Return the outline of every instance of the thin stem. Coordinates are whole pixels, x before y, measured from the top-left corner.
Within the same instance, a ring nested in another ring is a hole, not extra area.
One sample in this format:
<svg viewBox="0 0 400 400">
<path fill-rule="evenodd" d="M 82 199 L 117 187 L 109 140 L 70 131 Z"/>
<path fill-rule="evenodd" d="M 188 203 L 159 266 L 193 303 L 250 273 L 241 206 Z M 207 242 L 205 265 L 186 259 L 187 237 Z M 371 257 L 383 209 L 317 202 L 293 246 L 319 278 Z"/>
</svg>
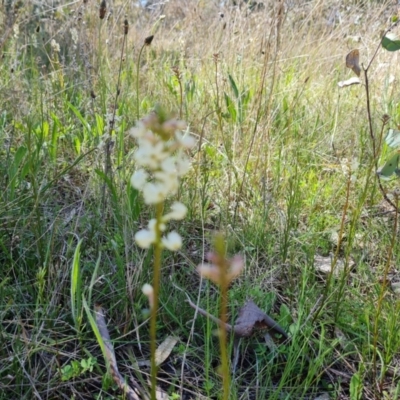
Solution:
<svg viewBox="0 0 400 400">
<path fill-rule="evenodd" d="M 221 370 L 223 378 L 223 400 L 229 400 L 230 382 L 230 376 L 228 360 L 227 347 L 227 334 L 226 325 L 227 321 L 228 299 L 228 286 L 226 282 L 224 282 L 221 285 L 221 293 L 220 314 L 221 324 L 220 322 L 219 336 L 220 342 L 221 364 Z M 226 281 L 226 276 L 224 280 Z"/>
<path fill-rule="evenodd" d="M 137 65 L 137 80 L 136 84 L 137 102 L 137 119 L 138 121 L 140 117 L 139 102 L 139 75 L 140 63 L 142 52 L 144 48 L 146 45 L 146 43 L 144 43 L 141 48 L 139 53 Z"/>
<path fill-rule="evenodd" d="M 111 180 L 113 171 L 112 170 L 111 158 L 112 140 L 112 135 L 114 130 L 115 124 L 115 119 L 118 99 L 120 92 L 120 87 L 121 75 L 123 59 L 124 49 L 126 41 L 126 35 L 124 35 L 123 40 L 120 58 L 120 62 L 118 74 L 117 84 L 113 110 L 112 117 L 109 123 L 109 135 L 106 141 L 105 146 L 105 167 L 104 172 L 105 176 Z M 106 199 L 105 194 L 106 196 L 106 182 L 104 182 L 103 187 L 103 205 L 105 205 Z"/>
<path fill-rule="evenodd" d="M 373 158 L 375 166 L 375 169 L 377 169 L 378 155 L 378 151 L 377 147 L 372 123 L 372 117 L 370 101 L 369 81 L 368 76 L 368 70 L 371 64 L 371 61 L 366 69 L 365 67 L 364 71 L 366 96 L 367 113 L 369 130 L 373 151 Z M 397 212 L 399 211 L 396 205 L 390 200 L 385 191 L 382 185 L 379 174 L 375 174 L 377 179 L 379 188 L 382 195 L 385 201 Z M 377 52 L 376 51 L 372 59 L 374 58 Z"/>
<path fill-rule="evenodd" d="M 381 47 L 381 44 L 382 40 L 381 40 L 378 45 L 372 57 L 367 66 L 364 70 L 366 72 L 368 71 L 378 52 Z M 381 37 L 383 38 L 395 27 L 400 23 L 400 20 L 399 20 L 394 23 L 383 33 Z"/>
<path fill-rule="evenodd" d="M 183 118 L 183 89 L 181 79 L 181 75 L 180 77 L 179 75 L 178 80 L 180 91 L 180 109 L 179 114 L 181 121 Z"/>
<path fill-rule="evenodd" d="M 225 252 L 226 252 L 224 239 L 222 235 L 217 235 L 215 242 L 215 247 L 218 258 L 218 260 L 220 271 L 220 289 L 221 293 L 220 306 L 220 318 L 219 335 L 221 363 L 221 373 L 223 380 L 223 400 L 229 400 L 230 384 L 230 375 L 227 348 L 227 323 L 228 301 L 228 288 L 229 284 L 227 275 L 228 269 L 228 263 L 225 257 Z"/>
<path fill-rule="evenodd" d="M 150 323 L 150 339 L 151 361 L 151 400 L 156 400 L 157 369 L 155 356 L 157 344 L 156 340 L 157 338 L 156 334 L 157 328 L 157 316 L 159 300 L 159 293 L 161 269 L 161 256 L 162 252 L 161 239 L 161 232 L 160 228 L 163 211 L 163 203 L 156 204 L 156 238 L 154 252 L 153 281 L 153 306 L 151 310 Z"/>
</svg>

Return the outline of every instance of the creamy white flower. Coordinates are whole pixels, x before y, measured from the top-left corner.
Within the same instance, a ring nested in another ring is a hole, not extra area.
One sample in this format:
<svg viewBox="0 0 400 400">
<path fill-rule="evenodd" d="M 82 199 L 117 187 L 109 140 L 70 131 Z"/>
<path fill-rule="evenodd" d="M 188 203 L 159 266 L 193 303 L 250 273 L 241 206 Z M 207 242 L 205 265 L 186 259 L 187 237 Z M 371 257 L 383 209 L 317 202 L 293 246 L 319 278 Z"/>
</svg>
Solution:
<svg viewBox="0 0 400 400">
<path fill-rule="evenodd" d="M 166 195 L 166 191 L 164 185 L 157 183 L 148 182 L 144 185 L 143 190 L 144 202 L 147 204 L 157 204 L 161 202 L 165 199 Z"/>
<path fill-rule="evenodd" d="M 180 177 L 186 174 L 190 169 L 191 164 L 190 160 L 186 157 L 182 155 L 180 158 L 177 158 L 176 163 L 178 176 Z"/>
<path fill-rule="evenodd" d="M 142 288 L 142 290 L 143 294 L 147 297 L 149 301 L 150 307 L 152 310 L 154 303 L 154 291 L 153 287 L 149 284 L 144 284 Z"/>
<path fill-rule="evenodd" d="M 170 173 L 175 174 L 177 169 L 176 168 L 176 162 L 175 157 L 168 157 L 162 161 L 160 166 L 162 170 L 168 173 Z"/>
<path fill-rule="evenodd" d="M 130 130 L 130 134 L 136 139 L 138 146 L 133 157 L 138 170 L 131 176 L 131 186 L 143 192 L 144 203 L 150 205 L 163 203 L 167 197 L 176 194 L 179 188 L 179 178 L 188 172 L 190 165 L 190 161 L 184 154 L 184 150 L 194 146 L 196 140 L 187 133 L 184 135 L 178 131 L 185 129 L 186 125 L 181 121 L 172 119 L 161 123 L 161 119 L 155 112 L 137 123 L 135 127 Z M 187 215 L 187 208 L 182 203 L 176 202 L 172 204 L 170 212 L 163 216 L 158 221 L 154 219 L 149 222 L 147 229 L 138 232 L 136 240 L 141 247 L 148 247 L 157 240 L 157 233 L 166 231 L 166 222 L 173 220 L 181 220 Z M 173 251 L 179 249 L 182 245 L 182 240 L 178 233 L 171 232 L 161 239 L 163 246 Z"/>
<path fill-rule="evenodd" d="M 174 202 L 171 206 L 171 211 L 167 214 L 163 216 L 164 221 L 175 220 L 180 220 L 184 219 L 187 213 L 187 207 L 182 203 L 178 202 Z"/>
<path fill-rule="evenodd" d="M 52 39 L 50 44 L 52 49 L 53 49 L 54 52 L 60 52 L 60 45 L 54 40 L 56 39 Z"/>
<path fill-rule="evenodd" d="M 147 182 L 149 175 L 144 169 L 140 169 L 133 173 L 130 181 L 132 187 L 138 190 L 142 190 L 144 186 Z"/>
<path fill-rule="evenodd" d="M 136 139 L 144 137 L 147 131 L 146 127 L 144 125 L 141 121 L 138 121 L 135 126 L 129 130 L 129 134 Z"/>
<path fill-rule="evenodd" d="M 159 183 L 159 184 L 163 186 L 166 197 L 169 195 L 175 195 L 179 187 L 179 182 L 176 176 L 176 174 L 169 174 L 159 171 L 154 174 L 154 178 L 155 177 Z"/>
<path fill-rule="evenodd" d="M 187 134 L 183 135 L 181 132 L 177 131 L 175 134 L 176 139 L 178 142 L 183 148 L 190 149 L 196 144 L 196 140 L 191 136 Z"/>
<path fill-rule="evenodd" d="M 164 151 L 164 145 L 162 141 L 156 143 L 152 143 L 146 140 L 144 140 L 139 143 L 139 147 L 135 153 L 134 156 L 136 163 L 142 166 L 147 167 L 153 170 L 160 168 L 161 161 L 168 157 L 168 153 Z"/>
<path fill-rule="evenodd" d="M 151 230 L 155 232 L 157 221 L 156 219 L 151 219 L 149 222 L 148 226 L 149 230 Z M 160 223 L 159 228 L 161 232 L 164 232 L 166 228 L 166 227 L 165 223 Z"/>
<path fill-rule="evenodd" d="M 135 240 L 139 247 L 146 249 L 150 247 L 150 245 L 154 243 L 156 238 L 155 232 L 152 231 L 147 229 L 142 229 L 135 234 Z"/>
<path fill-rule="evenodd" d="M 169 233 L 168 232 L 167 236 L 162 238 L 162 242 L 164 246 L 164 247 L 172 251 L 176 251 L 180 249 L 182 246 L 182 238 L 177 232 L 173 231 Z"/>
<path fill-rule="evenodd" d="M 156 223 L 157 225 L 157 221 L 154 217 L 153 219 L 150 219 L 148 224 L 148 228 L 153 231 L 155 231 Z"/>
<path fill-rule="evenodd" d="M 144 295 L 148 296 L 152 295 L 154 291 L 152 286 L 151 285 L 146 283 L 146 284 L 143 285 L 142 290 L 143 294 L 146 294 Z"/>
</svg>

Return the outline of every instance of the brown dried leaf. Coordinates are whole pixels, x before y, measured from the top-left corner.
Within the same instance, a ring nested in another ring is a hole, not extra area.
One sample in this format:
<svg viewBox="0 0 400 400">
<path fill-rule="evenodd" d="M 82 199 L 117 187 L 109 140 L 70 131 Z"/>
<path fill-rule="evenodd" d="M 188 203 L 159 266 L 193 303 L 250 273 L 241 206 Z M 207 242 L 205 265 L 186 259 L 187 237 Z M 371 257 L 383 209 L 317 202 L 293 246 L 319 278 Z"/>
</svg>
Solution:
<svg viewBox="0 0 400 400">
<path fill-rule="evenodd" d="M 260 309 L 257 306 L 251 299 L 239 310 L 239 315 L 233 328 L 235 333 L 236 334 L 241 337 L 248 337 L 259 331 L 272 331 L 272 333 L 276 333 L 282 335 L 286 339 L 289 337 L 282 327 Z"/>
<path fill-rule="evenodd" d="M 353 50 L 347 54 L 346 59 L 346 67 L 347 67 L 353 70 L 354 73 L 358 76 L 360 76 L 361 70 L 360 66 L 359 65 L 359 56 L 360 54 L 358 49 L 355 49 Z"/>
</svg>

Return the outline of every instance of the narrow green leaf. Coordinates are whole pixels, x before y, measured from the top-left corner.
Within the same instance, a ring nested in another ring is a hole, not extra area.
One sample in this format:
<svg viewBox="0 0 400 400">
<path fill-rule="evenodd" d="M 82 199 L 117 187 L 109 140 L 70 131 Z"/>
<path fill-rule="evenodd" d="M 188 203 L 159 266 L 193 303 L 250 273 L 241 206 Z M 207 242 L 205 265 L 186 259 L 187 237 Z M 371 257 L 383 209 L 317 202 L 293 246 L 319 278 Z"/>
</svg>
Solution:
<svg viewBox="0 0 400 400">
<path fill-rule="evenodd" d="M 230 116 L 234 123 L 235 122 L 237 121 L 237 113 L 235 105 L 230 97 L 224 92 L 224 96 L 226 105 Z"/>
<path fill-rule="evenodd" d="M 80 111 L 73 105 L 69 102 L 68 101 L 68 106 L 73 112 L 80 121 L 85 129 L 89 130 L 90 132 L 90 125 L 82 115 Z"/>
<path fill-rule="evenodd" d="M 80 317 L 79 315 L 81 311 L 81 287 L 80 264 L 80 250 L 82 242 L 82 239 L 79 241 L 74 253 L 71 271 L 71 311 L 73 319 L 78 330 L 80 325 Z"/>
<path fill-rule="evenodd" d="M 238 99 L 239 97 L 239 91 L 235 82 L 233 78 L 229 73 L 228 76 L 230 83 L 232 89 L 236 98 Z"/>
<path fill-rule="evenodd" d="M 52 130 L 51 141 L 50 154 L 53 161 L 56 161 L 57 155 L 57 145 L 59 136 L 59 132 L 60 122 L 57 116 L 53 113 L 51 113 L 51 115 L 53 122 L 53 126 Z"/>
<path fill-rule="evenodd" d="M 105 343 L 100 332 L 96 322 L 92 314 L 86 301 L 85 297 L 83 297 L 82 301 L 83 307 L 85 311 L 90 324 L 95 335 L 98 343 L 100 347 L 107 365 L 107 371 L 109 368 L 109 360 L 107 352 Z"/>
</svg>

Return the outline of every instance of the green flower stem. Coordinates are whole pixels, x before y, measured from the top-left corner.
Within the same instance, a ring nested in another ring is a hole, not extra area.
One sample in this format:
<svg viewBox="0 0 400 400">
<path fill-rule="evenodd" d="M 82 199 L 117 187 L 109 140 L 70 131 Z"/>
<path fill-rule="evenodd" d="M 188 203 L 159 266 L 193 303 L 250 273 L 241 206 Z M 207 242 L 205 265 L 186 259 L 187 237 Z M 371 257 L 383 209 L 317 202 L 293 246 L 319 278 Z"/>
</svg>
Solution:
<svg viewBox="0 0 400 400">
<path fill-rule="evenodd" d="M 150 323 L 150 339 L 151 361 L 151 400 L 156 400 L 157 368 L 155 356 L 157 344 L 157 338 L 156 334 L 157 328 L 157 315 L 159 300 L 160 274 L 161 272 L 161 259 L 162 249 L 160 225 L 162 221 L 163 209 L 164 203 L 160 203 L 156 205 L 156 241 L 154 247 L 153 287 L 153 306 L 151 310 Z"/>
<path fill-rule="evenodd" d="M 228 286 L 229 284 L 227 276 L 228 268 L 228 264 L 225 255 L 226 250 L 223 235 L 217 235 L 215 242 L 215 247 L 217 255 L 218 255 L 220 272 L 220 290 L 221 294 L 220 305 L 220 322 L 219 334 L 220 348 L 221 362 L 220 371 L 223 381 L 223 400 L 229 400 L 230 382 L 230 376 L 227 347 L 227 333 L 226 329 L 228 305 Z"/>
<path fill-rule="evenodd" d="M 221 371 L 223 379 L 223 400 L 229 400 L 230 380 L 230 374 L 228 361 L 227 346 L 227 330 L 226 332 L 227 315 L 228 291 L 226 281 L 221 286 L 221 300 L 220 307 L 221 325 L 219 331 L 220 346 L 221 360 Z"/>
</svg>

